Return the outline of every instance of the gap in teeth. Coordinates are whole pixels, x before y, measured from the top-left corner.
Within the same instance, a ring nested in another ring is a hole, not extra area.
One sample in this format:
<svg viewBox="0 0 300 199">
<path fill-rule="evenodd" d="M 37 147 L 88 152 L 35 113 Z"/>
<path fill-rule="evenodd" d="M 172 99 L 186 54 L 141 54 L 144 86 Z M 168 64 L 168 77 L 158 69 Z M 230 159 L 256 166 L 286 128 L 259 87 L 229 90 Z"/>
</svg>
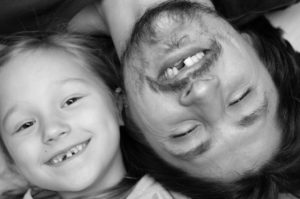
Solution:
<svg viewBox="0 0 300 199">
<path fill-rule="evenodd" d="M 201 52 L 196 53 L 196 54 L 185 59 L 184 58 L 183 64 L 184 62 L 185 66 L 189 67 L 195 64 L 201 60 L 204 56 L 204 52 L 201 51 Z M 175 67 L 169 67 L 165 72 L 165 77 L 168 78 L 172 78 L 176 76 L 179 72 L 178 68 L 174 66 Z"/>
<path fill-rule="evenodd" d="M 56 164 L 66 160 L 70 158 L 74 155 L 83 150 L 86 145 L 85 143 L 81 144 L 80 144 L 70 149 L 70 150 L 63 154 L 59 155 L 52 159 L 52 163 Z"/>
</svg>

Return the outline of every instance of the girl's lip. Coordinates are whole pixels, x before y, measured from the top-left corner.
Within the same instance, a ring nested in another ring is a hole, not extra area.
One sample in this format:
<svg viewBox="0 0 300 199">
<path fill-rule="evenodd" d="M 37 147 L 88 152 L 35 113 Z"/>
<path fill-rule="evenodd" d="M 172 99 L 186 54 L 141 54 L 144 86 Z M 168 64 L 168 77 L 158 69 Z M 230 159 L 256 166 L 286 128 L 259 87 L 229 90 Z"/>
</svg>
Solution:
<svg viewBox="0 0 300 199">
<path fill-rule="evenodd" d="M 47 161 L 46 162 L 45 164 L 52 166 L 58 166 L 64 163 L 64 162 L 77 156 L 83 152 L 84 152 L 91 140 L 91 138 L 90 138 L 86 140 L 77 144 L 75 144 L 57 152 Z M 72 157 L 57 163 L 55 161 L 58 157 L 62 158 L 64 156 L 71 150 L 76 148 L 77 146 L 81 146 L 79 147 L 85 146 L 80 151 L 78 150 L 76 154 L 72 156 Z"/>
</svg>

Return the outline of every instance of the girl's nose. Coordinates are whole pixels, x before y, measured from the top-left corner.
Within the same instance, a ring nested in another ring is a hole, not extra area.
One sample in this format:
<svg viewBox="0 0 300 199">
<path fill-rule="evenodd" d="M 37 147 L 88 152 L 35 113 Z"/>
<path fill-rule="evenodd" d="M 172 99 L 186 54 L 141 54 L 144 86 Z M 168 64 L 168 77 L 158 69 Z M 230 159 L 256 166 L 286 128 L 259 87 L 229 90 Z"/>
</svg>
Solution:
<svg viewBox="0 0 300 199">
<path fill-rule="evenodd" d="M 43 135 L 43 142 L 47 144 L 50 144 L 68 135 L 71 130 L 71 127 L 63 120 L 59 118 L 55 118 L 55 119 L 45 121 Z"/>
<path fill-rule="evenodd" d="M 217 120 L 221 117 L 225 109 L 223 97 L 220 85 L 220 82 L 218 77 L 211 75 L 207 75 L 207 76 L 199 78 L 192 80 L 191 84 L 184 90 L 182 92 L 179 100 L 181 105 L 192 108 L 190 109 L 202 117 L 201 118 L 207 122 L 213 122 Z"/>
</svg>

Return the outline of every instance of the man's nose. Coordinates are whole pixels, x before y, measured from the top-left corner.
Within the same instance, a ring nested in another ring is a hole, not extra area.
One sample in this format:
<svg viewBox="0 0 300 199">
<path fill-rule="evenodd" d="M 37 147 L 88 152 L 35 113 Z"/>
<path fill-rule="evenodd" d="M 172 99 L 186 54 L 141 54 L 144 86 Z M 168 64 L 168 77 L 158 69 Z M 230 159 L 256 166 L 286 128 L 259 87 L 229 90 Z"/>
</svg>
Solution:
<svg viewBox="0 0 300 199">
<path fill-rule="evenodd" d="M 223 97 L 219 78 L 212 75 L 207 76 L 191 80 L 190 85 L 184 90 L 183 90 L 179 100 L 181 105 L 192 108 L 190 109 L 201 117 L 205 121 L 210 123 L 215 121 L 219 119 L 223 114 L 225 109 Z"/>
<path fill-rule="evenodd" d="M 71 129 L 70 125 L 64 120 L 63 119 L 58 117 L 53 117 L 55 118 L 47 119 L 44 124 L 43 137 L 43 142 L 46 144 L 50 144 L 66 136 L 70 133 Z"/>
</svg>

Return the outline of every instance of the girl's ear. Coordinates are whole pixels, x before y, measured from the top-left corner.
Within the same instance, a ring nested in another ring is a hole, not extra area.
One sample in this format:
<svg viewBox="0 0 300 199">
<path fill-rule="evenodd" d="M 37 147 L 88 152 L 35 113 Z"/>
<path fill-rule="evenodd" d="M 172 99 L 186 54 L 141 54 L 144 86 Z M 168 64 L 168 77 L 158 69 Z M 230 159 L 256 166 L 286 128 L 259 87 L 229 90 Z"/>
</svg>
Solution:
<svg viewBox="0 0 300 199">
<path fill-rule="evenodd" d="M 2 177 L 5 181 L 10 182 L 6 185 L 9 186 L 26 187 L 30 186 L 29 185 L 29 183 L 18 168 L 14 164 L 8 163 L 6 168 L 5 173 L 3 173 Z"/>
<path fill-rule="evenodd" d="M 5 45 L 1 44 L 0 45 L 0 50 L 1 50 L 5 47 L 7 47 Z"/>
<path fill-rule="evenodd" d="M 121 87 L 120 89 L 119 87 L 115 90 L 114 95 L 116 101 L 117 111 L 117 115 L 120 126 L 123 126 L 124 125 L 124 121 L 122 116 L 122 112 L 124 107 L 125 101 L 125 97 L 124 92 L 123 94 Z"/>
</svg>

